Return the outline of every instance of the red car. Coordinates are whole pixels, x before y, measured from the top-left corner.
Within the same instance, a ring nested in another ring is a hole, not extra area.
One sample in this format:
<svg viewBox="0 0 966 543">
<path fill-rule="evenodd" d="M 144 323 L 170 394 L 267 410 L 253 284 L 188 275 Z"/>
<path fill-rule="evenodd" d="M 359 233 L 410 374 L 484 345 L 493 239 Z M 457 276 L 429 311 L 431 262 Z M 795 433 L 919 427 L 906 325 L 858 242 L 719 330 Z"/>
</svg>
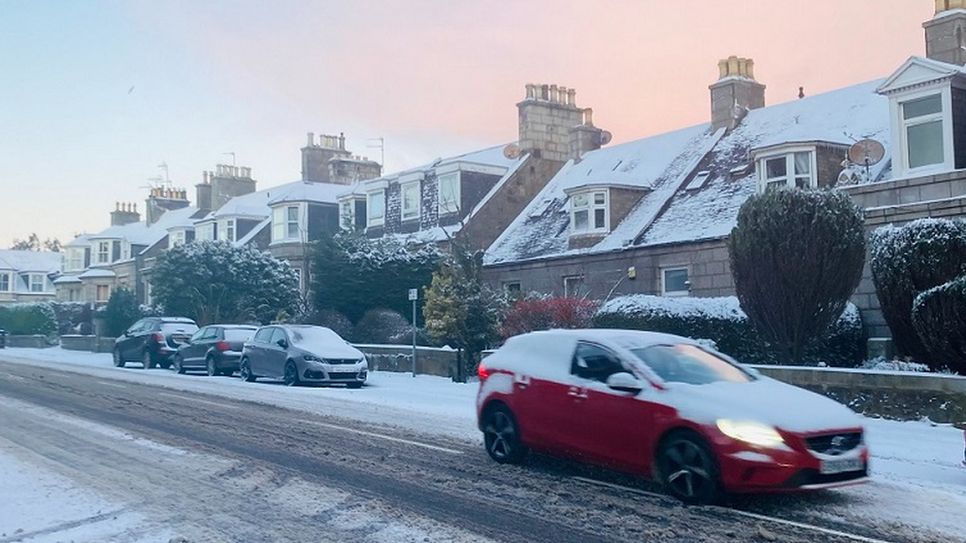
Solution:
<svg viewBox="0 0 966 543">
<path fill-rule="evenodd" d="M 750 492 L 821 489 L 867 481 L 869 453 L 864 441 L 862 420 L 846 407 L 823 396 L 767 378 L 690 339 L 664 334 L 618 330 L 562 330 L 532 333 L 514 337 L 484 361 L 479 370 L 481 384 L 477 400 L 478 423 L 488 454 L 499 463 L 521 462 L 528 450 L 574 459 L 656 479 L 672 495 L 687 503 L 713 503 L 724 492 Z"/>
</svg>

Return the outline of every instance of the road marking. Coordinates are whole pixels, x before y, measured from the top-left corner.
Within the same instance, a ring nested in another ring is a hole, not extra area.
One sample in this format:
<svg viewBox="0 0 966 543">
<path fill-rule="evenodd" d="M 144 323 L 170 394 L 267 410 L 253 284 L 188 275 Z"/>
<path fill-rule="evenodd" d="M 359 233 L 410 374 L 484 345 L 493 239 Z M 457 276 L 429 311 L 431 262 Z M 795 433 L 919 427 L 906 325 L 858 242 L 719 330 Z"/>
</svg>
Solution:
<svg viewBox="0 0 966 543">
<path fill-rule="evenodd" d="M 813 531 L 824 534 L 848 539 L 865 543 L 892 543 L 885 540 L 877 539 L 809 524 L 726 507 L 714 506 L 707 506 L 724 512 L 755 519 Z M 635 488 L 573 475 L 573 479 L 590 484 L 633 493 L 650 497 L 655 497 L 665 499 L 673 499 L 668 496 Z"/>
<path fill-rule="evenodd" d="M 163 392 L 159 392 L 158 395 L 185 401 L 201 403 L 217 407 L 229 409 L 237 409 L 237 406 L 233 405 L 200 399 L 176 394 L 172 394 Z"/>
<path fill-rule="evenodd" d="M 300 420 L 300 422 L 308 424 L 357 434 L 410 445 L 436 451 L 457 455 L 463 454 L 463 451 L 448 448 L 386 435 L 367 431 L 349 428 L 327 423 L 315 421 Z"/>
<path fill-rule="evenodd" d="M 118 388 L 126 389 L 127 385 L 119 383 L 115 383 L 106 381 L 97 381 L 97 383 L 103 385 Z"/>
</svg>

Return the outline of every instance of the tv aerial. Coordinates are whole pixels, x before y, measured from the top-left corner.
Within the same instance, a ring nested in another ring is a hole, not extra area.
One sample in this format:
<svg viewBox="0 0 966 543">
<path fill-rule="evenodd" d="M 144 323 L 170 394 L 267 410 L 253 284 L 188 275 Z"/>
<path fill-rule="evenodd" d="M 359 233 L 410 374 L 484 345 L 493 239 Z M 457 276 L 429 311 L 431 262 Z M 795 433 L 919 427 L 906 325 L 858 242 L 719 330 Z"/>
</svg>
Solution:
<svg viewBox="0 0 966 543">
<path fill-rule="evenodd" d="M 849 149 L 847 154 L 848 158 L 851 163 L 864 166 L 866 170 L 866 177 L 870 178 L 870 168 L 881 161 L 885 155 L 885 148 L 881 143 L 873 139 L 866 138 L 854 143 Z"/>
</svg>

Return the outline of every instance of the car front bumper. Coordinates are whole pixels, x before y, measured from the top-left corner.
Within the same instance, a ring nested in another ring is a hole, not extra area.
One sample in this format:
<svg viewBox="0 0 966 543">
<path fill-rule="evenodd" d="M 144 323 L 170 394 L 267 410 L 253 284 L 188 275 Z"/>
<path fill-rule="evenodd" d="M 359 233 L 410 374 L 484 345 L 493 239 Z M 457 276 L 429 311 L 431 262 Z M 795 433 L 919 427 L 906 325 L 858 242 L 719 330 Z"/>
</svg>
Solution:
<svg viewBox="0 0 966 543">
<path fill-rule="evenodd" d="M 717 449 L 722 486 L 730 492 L 771 492 L 816 490 L 864 483 L 868 481 L 869 467 L 869 449 L 863 442 L 851 450 L 836 455 L 825 455 L 799 447 L 794 443 L 773 448 L 758 447 L 737 441 L 722 435 L 715 443 Z"/>
<path fill-rule="evenodd" d="M 305 361 L 300 373 L 301 379 L 306 382 L 315 383 L 364 383 L 368 375 L 368 368 L 365 363 L 351 364 L 331 364 Z"/>
</svg>

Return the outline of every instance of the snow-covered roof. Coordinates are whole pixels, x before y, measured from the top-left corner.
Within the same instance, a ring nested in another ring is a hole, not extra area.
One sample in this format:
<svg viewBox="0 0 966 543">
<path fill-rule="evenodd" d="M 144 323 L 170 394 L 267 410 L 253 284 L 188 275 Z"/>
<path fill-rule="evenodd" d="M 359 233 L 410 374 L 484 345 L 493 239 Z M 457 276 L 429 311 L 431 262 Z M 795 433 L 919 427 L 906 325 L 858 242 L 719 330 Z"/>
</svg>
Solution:
<svg viewBox="0 0 966 543">
<path fill-rule="evenodd" d="M 124 240 L 133 245 L 150 246 L 156 243 L 167 235 L 168 229 L 180 226 L 191 226 L 195 215 L 198 211 L 196 207 L 189 206 L 183 208 L 167 211 L 154 223 L 149 225 L 144 221 L 122 225 L 112 226 L 98 233 L 89 236 L 89 240 L 110 239 L 119 239 Z"/>
<path fill-rule="evenodd" d="M 506 157 L 503 152 L 506 145 L 504 144 L 449 157 L 436 159 L 428 163 L 369 180 L 360 181 L 346 187 L 337 193 L 337 198 L 345 198 L 351 196 L 366 196 L 365 184 L 381 181 L 392 181 L 407 175 L 428 172 L 440 167 L 452 164 L 463 163 L 510 169 L 524 161 L 527 156 L 522 156 L 512 159 Z"/>
<path fill-rule="evenodd" d="M 64 247 L 74 247 L 85 248 L 90 246 L 90 234 L 80 234 L 70 241 L 65 244 L 64 243 Z"/>
<path fill-rule="evenodd" d="M 271 206 L 288 202 L 307 202 L 337 204 L 339 195 L 347 190 L 347 185 L 341 184 L 323 183 L 303 181 L 277 187 L 267 205 Z"/>
<path fill-rule="evenodd" d="M 62 254 L 57 252 L 41 251 L 13 250 L 0 250 L 0 269 L 21 272 L 53 273 L 61 271 L 62 266 Z"/>
<path fill-rule="evenodd" d="M 57 285 L 61 284 L 80 283 L 81 281 L 80 277 L 75 275 L 62 275 L 53 281 L 53 284 Z"/>
<path fill-rule="evenodd" d="M 876 93 L 883 80 L 877 80 L 798 100 L 750 111 L 732 132 L 714 131 L 706 124 L 649 137 L 587 153 L 579 163 L 568 162 L 489 248 L 486 254 L 487 265 L 552 257 L 619 250 L 624 248 L 713 239 L 726 236 L 734 226 L 739 208 L 757 189 L 757 174 L 751 162 L 753 152 L 766 148 L 797 143 L 827 143 L 845 146 L 864 138 L 877 139 L 889 151 L 890 128 L 888 99 Z M 569 249 L 570 237 L 568 191 L 596 185 L 639 186 L 642 195 L 623 220 L 591 247 Z M 891 174 L 889 155 L 872 170 L 871 181 L 883 180 Z M 699 173 L 704 179 L 694 182 Z"/>
<path fill-rule="evenodd" d="M 112 278 L 116 276 L 115 272 L 108 269 L 100 268 L 91 268 L 86 271 L 78 276 L 81 279 L 106 278 Z"/>
</svg>

